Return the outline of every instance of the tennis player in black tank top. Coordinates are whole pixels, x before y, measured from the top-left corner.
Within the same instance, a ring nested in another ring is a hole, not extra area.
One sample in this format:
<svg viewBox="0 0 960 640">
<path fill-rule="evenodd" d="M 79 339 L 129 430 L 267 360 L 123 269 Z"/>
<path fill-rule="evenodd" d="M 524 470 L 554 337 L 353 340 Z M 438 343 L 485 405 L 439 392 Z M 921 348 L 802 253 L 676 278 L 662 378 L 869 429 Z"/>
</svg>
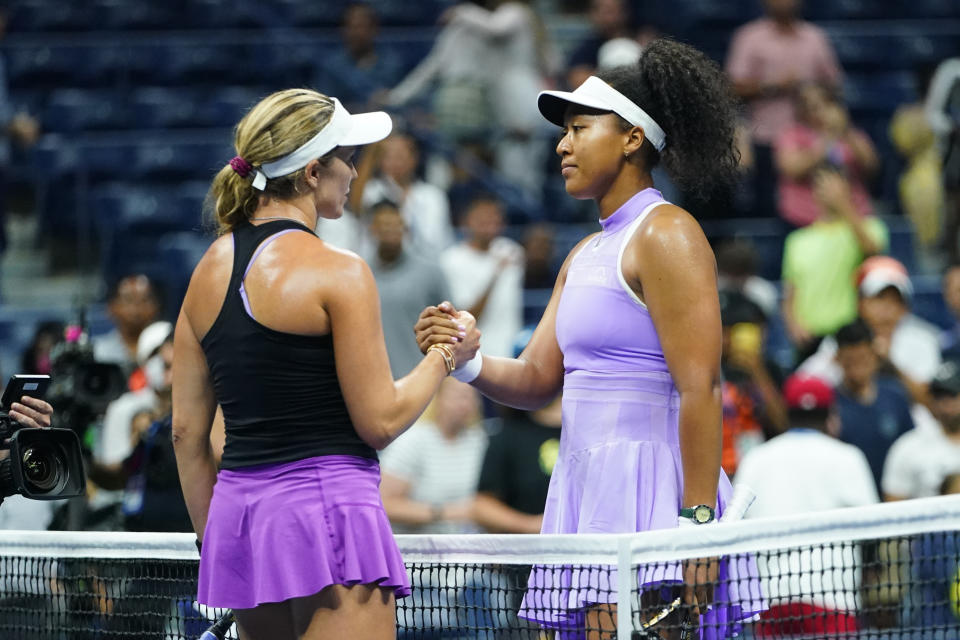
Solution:
<svg viewBox="0 0 960 640">
<path fill-rule="evenodd" d="M 405 379 L 392 380 L 383 336 L 376 287 L 369 267 L 356 255 L 327 246 L 312 233 L 319 218 L 340 218 L 355 170 L 352 164 L 353 147 L 385 138 L 392 125 L 385 113 L 351 115 L 335 100 L 309 90 L 285 90 L 264 98 L 240 121 L 235 136 L 236 157 L 214 177 L 210 196 L 222 233 L 195 268 L 175 332 L 173 432 L 180 479 L 195 530 L 203 543 L 197 599 L 208 606 L 234 608 L 243 639 L 395 638 L 395 598 L 407 595 L 411 587 L 380 501 L 376 452 L 401 434 L 423 412 L 445 376 L 475 355 L 480 339 L 471 315 L 461 314 L 455 327 L 439 328 L 423 360 Z M 225 446 L 219 469 L 210 434 L 218 405 L 224 414 Z"/>
</svg>

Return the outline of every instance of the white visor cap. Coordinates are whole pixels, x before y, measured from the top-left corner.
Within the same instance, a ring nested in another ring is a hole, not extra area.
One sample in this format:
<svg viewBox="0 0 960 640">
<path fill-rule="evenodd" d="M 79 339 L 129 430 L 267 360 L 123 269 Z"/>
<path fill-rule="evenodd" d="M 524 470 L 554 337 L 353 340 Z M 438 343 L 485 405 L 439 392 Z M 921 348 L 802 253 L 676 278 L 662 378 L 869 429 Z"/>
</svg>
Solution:
<svg viewBox="0 0 960 640">
<path fill-rule="evenodd" d="M 386 112 L 380 111 L 357 114 L 350 114 L 337 99 L 333 98 L 334 112 L 328 124 L 306 143 L 288 155 L 271 162 L 265 163 L 256 171 L 253 182 L 254 188 L 261 190 L 266 186 L 266 180 L 290 174 L 304 167 L 312 160 L 322 157 L 337 147 L 348 146 L 358 146 L 377 142 L 387 137 L 392 130 L 392 119 Z"/>
<path fill-rule="evenodd" d="M 564 127 L 564 116 L 568 106 L 574 104 L 598 110 L 616 113 L 632 125 L 641 127 L 644 131 L 645 136 L 658 151 L 662 151 L 666 142 L 665 132 L 645 111 L 624 95 L 596 76 L 591 76 L 573 92 L 555 91 L 542 91 L 538 96 L 538 107 L 542 115 L 553 124 Z"/>
</svg>

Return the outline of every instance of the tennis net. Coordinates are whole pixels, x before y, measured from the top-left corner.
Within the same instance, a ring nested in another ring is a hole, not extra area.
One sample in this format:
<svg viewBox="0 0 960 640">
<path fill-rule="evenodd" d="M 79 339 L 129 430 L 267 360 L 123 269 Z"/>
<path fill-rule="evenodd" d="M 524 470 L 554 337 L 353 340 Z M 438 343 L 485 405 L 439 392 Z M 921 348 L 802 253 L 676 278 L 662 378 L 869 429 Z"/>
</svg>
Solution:
<svg viewBox="0 0 960 640">
<path fill-rule="evenodd" d="M 450 639 L 637 638 L 807 637 L 946 639 L 960 637 L 960 497 L 942 497 L 768 520 L 755 520 L 628 535 L 532 535 L 396 536 L 412 579 L 412 595 L 397 602 L 398 638 Z M 22 640 L 127 638 L 168 640 L 195 639 L 223 612 L 196 603 L 197 553 L 191 535 L 84 532 L 7 532 L 0 532 L 0 638 Z M 698 613 L 686 604 L 681 583 L 684 572 L 699 577 L 698 586 L 713 592 L 712 604 Z"/>
</svg>

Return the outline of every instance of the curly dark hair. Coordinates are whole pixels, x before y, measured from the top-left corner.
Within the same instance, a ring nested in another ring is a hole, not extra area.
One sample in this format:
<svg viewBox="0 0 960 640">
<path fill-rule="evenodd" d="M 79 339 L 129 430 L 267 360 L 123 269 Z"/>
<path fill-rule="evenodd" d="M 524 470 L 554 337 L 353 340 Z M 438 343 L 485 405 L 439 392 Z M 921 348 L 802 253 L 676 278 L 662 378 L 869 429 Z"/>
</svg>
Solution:
<svg viewBox="0 0 960 640">
<path fill-rule="evenodd" d="M 698 197 L 709 197 L 713 194 L 730 190 L 736 178 L 739 156 L 735 144 L 735 130 L 737 101 L 720 68 L 699 50 L 671 39 L 660 38 L 645 46 L 638 63 L 598 72 L 599 77 L 644 109 L 666 132 L 666 146 L 661 153 L 646 141 L 641 149 L 647 168 L 652 170 L 662 159 L 669 174 L 685 192 Z"/>
</svg>

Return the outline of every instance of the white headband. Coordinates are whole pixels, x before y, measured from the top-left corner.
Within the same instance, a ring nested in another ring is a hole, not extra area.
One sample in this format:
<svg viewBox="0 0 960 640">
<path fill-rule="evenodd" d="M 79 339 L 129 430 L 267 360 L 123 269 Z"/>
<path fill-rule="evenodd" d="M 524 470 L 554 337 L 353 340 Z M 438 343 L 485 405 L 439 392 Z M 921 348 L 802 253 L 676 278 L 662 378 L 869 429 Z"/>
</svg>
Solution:
<svg viewBox="0 0 960 640">
<path fill-rule="evenodd" d="M 265 163 L 255 170 L 252 186 L 261 191 L 265 188 L 267 180 L 292 173 L 304 167 L 312 160 L 322 157 L 338 146 L 355 146 L 375 142 L 386 137 L 392 129 L 390 116 L 383 112 L 374 112 L 359 114 L 350 114 L 337 99 L 333 98 L 334 112 L 329 122 L 312 138 L 303 145 L 286 156 L 272 162 Z"/>
<path fill-rule="evenodd" d="M 596 76 L 590 76 L 574 92 L 550 91 L 541 92 L 538 97 L 538 106 L 544 117 L 555 124 L 563 127 L 563 119 L 566 106 L 571 103 L 605 111 L 611 111 L 619 115 L 632 125 L 641 127 L 644 131 L 645 136 L 658 151 L 662 151 L 666 142 L 665 132 L 643 109 L 617 90 Z"/>
</svg>

